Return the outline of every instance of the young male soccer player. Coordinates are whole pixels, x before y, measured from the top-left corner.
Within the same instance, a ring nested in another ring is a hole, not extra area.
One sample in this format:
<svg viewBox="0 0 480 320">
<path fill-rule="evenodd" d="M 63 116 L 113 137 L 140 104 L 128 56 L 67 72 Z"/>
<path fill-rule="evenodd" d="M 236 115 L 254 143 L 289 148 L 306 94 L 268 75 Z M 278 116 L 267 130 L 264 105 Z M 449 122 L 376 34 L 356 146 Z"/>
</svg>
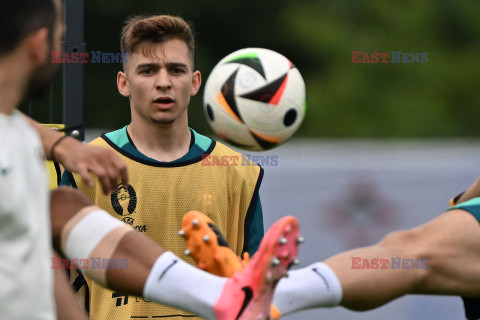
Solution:
<svg viewBox="0 0 480 320">
<path fill-rule="evenodd" d="M 463 297 L 467 319 L 480 319 L 479 299 L 480 295 L 480 212 L 480 178 L 466 192 L 451 201 L 451 208 L 436 218 L 411 230 L 392 232 L 376 245 L 347 251 L 305 268 L 289 272 L 289 277 L 280 281 L 275 292 L 273 303 L 279 310 L 278 317 L 311 308 L 342 306 L 352 310 L 367 310 L 375 308 L 407 294 L 423 294 L 456 295 Z M 192 255 L 202 269 L 220 275 L 229 275 L 224 271 L 230 266 L 234 266 L 238 269 L 244 268 L 235 255 L 229 254 L 224 247 L 214 246 L 218 232 L 211 232 L 212 225 L 201 224 L 203 227 L 192 230 L 185 228 L 179 233 L 186 238 L 186 243 Z M 186 217 L 187 222 L 193 219 L 205 221 L 200 213 L 191 212 Z M 209 234 L 209 242 L 202 241 L 204 234 Z"/>
<path fill-rule="evenodd" d="M 62 31 L 61 14 L 61 2 L 57 0 L 0 0 L 0 104 L 0 256 L 0 309 L 3 317 L 9 319 L 62 319 L 86 319 L 86 315 L 81 313 L 65 278 L 60 271 L 55 274 L 55 293 L 53 289 L 53 272 L 51 263 L 52 243 L 57 251 L 73 260 L 87 262 L 86 273 L 94 280 L 113 289 L 194 312 L 208 319 L 250 319 L 265 318 L 276 282 L 283 276 L 297 250 L 296 246 L 279 245 L 278 238 L 298 235 L 298 223 L 294 217 L 286 217 L 275 224 L 265 237 L 250 269 L 229 280 L 212 276 L 191 266 L 177 258 L 173 253 L 165 251 L 151 240 L 92 204 L 88 198 L 72 188 L 58 188 L 49 194 L 46 174 L 43 160 L 46 155 L 59 161 L 69 170 L 81 173 L 89 181 L 89 171 L 99 175 L 103 188 L 107 193 L 122 177 L 124 184 L 128 182 L 124 163 L 109 150 L 82 144 L 71 138 L 64 138 L 52 130 L 40 127 L 15 109 L 24 96 L 40 89 L 52 80 L 55 68 L 50 63 L 49 55 L 52 49 L 59 49 Z M 93 267 L 93 260 L 104 261 L 126 260 L 129 266 L 124 269 Z M 54 295 L 59 302 L 55 311 Z M 50 226 L 49 209 L 51 213 L 51 231 Z M 85 153 L 92 158 L 84 158 Z"/>
<path fill-rule="evenodd" d="M 145 234 L 163 247 L 179 255 L 183 252 L 183 243 L 176 235 L 183 215 L 188 211 L 194 209 L 207 213 L 225 234 L 234 251 L 239 255 L 244 252 L 254 253 L 263 235 L 263 219 L 258 193 L 263 174 L 262 169 L 258 165 L 242 166 L 236 159 L 240 159 L 241 155 L 220 143 L 201 135 L 189 128 L 187 110 L 191 97 L 197 93 L 201 84 L 200 72 L 194 70 L 194 38 L 190 26 L 181 18 L 163 15 L 162 16 L 136 17 L 129 20 L 122 31 L 121 50 L 128 58 L 123 71 L 118 73 L 117 82 L 119 92 L 130 100 L 131 122 L 128 126 L 97 138 L 91 144 L 113 149 L 127 164 L 130 174 L 130 186 L 121 188 L 110 196 L 105 196 L 99 188 L 88 189 L 76 176 L 69 175 L 69 183 L 83 192 L 99 206 L 117 218 L 124 221 Z M 139 299 L 129 299 L 127 303 L 117 305 L 116 293 L 89 282 L 91 316 L 98 319 L 130 316 L 175 317 L 181 318 L 184 313 Z M 210 155 L 234 160 L 222 166 L 205 166 L 201 159 Z"/>
</svg>

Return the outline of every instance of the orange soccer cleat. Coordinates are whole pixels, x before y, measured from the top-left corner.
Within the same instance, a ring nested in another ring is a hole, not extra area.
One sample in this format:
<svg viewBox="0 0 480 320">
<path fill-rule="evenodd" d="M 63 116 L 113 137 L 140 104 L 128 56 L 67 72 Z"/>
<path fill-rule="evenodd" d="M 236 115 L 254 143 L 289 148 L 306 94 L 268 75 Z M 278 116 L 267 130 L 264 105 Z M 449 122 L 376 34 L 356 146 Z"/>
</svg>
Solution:
<svg viewBox="0 0 480 320">
<path fill-rule="evenodd" d="M 253 305 L 244 307 L 250 311 L 242 310 L 242 319 L 259 319 L 266 318 L 264 301 L 268 301 L 266 307 L 271 319 L 279 319 L 281 314 L 275 306 L 271 305 L 269 313 L 268 311 L 276 284 L 286 273 L 289 267 L 299 262 L 296 258 L 298 246 L 304 240 L 299 235 L 299 225 L 297 219 L 290 216 L 282 218 L 273 225 L 263 239 L 259 249 L 250 262 L 247 252 L 243 261 L 230 249 L 225 239 L 212 220 L 201 212 L 191 211 L 184 216 L 179 234 L 185 238 L 187 247 L 186 254 L 191 256 L 196 262 L 199 268 L 216 275 L 235 278 L 226 285 L 224 290 L 236 290 L 243 295 L 247 296 L 251 293 L 254 298 Z M 235 309 L 228 300 L 217 304 L 221 315 L 229 309 Z M 251 292 L 241 291 L 239 285 L 243 285 L 250 281 L 249 288 L 253 288 Z"/>
<path fill-rule="evenodd" d="M 212 220 L 204 214 L 198 211 L 190 211 L 182 218 L 182 228 L 178 233 L 185 238 L 187 250 L 185 250 L 185 254 L 191 256 L 197 264 L 198 268 L 213 274 L 224 277 L 232 277 L 236 271 L 244 269 L 245 263 L 231 250 L 228 243 Z"/>
</svg>

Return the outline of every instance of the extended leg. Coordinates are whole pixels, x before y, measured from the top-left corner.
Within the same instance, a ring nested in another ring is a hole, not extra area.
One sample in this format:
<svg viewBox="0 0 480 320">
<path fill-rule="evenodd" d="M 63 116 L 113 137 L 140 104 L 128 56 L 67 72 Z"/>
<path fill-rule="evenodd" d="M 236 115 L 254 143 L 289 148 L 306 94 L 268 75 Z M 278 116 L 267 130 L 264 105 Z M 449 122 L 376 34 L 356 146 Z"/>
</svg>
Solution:
<svg viewBox="0 0 480 320">
<path fill-rule="evenodd" d="M 352 250 L 334 256 L 321 263 L 290 272 L 290 278 L 280 281 L 274 299 L 274 303 L 284 315 L 304 309 L 340 305 L 353 310 L 365 310 L 375 308 L 406 294 L 427 294 L 456 295 L 470 297 L 480 297 L 480 228 L 478 222 L 473 215 L 462 210 L 451 210 L 424 224 L 409 231 L 397 231 L 388 235 L 376 245 Z"/>
<path fill-rule="evenodd" d="M 251 315 L 266 317 L 273 292 L 277 282 L 285 273 L 296 253 L 297 247 L 293 245 L 288 255 L 279 257 L 278 240 L 282 235 L 285 228 L 298 228 L 298 222 L 292 217 L 278 221 L 267 234 L 259 249 L 259 254 L 243 272 L 228 280 L 208 274 L 184 262 L 170 252 L 166 252 L 154 242 L 91 204 L 90 200 L 74 189 L 68 188 L 59 188 L 53 191 L 51 204 L 53 241 L 56 249 L 71 260 L 75 259 L 89 263 L 85 273 L 99 283 L 111 289 L 144 297 L 157 302 L 190 311 L 208 319 L 250 319 Z M 96 259 L 128 260 L 128 268 L 97 268 L 91 261 Z M 281 263 L 271 263 L 279 259 Z"/>
</svg>

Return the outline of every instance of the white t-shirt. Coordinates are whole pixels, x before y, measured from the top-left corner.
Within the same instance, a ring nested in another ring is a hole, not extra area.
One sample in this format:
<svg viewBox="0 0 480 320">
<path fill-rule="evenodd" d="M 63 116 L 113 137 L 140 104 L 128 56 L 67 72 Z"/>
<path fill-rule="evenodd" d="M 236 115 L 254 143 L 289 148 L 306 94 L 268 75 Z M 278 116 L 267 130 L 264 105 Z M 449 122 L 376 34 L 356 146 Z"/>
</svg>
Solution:
<svg viewBox="0 0 480 320">
<path fill-rule="evenodd" d="M 53 271 L 51 267 L 51 255 L 52 251 L 49 206 L 49 195 L 47 175 L 44 163 L 44 154 L 41 142 L 37 133 L 23 118 L 19 112 L 15 111 L 11 116 L 0 114 L 0 319 L 55 319 L 56 315 L 53 288 Z"/>
</svg>

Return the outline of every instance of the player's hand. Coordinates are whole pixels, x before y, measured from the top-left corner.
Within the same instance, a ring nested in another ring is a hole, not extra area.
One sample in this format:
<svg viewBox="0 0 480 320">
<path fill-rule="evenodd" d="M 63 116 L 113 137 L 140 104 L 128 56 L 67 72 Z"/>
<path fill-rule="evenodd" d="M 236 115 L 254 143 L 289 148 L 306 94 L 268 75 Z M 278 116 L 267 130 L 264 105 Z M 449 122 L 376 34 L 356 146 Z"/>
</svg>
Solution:
<svg viewBox="0 0 480 320">
<path fill-rule="evenodd" d="M 128 185 L 128 174 L 126 164 L 110 149 L 85 144 L 73 138 L 69 137 L 60 143 L 55 149 L 55 159 L 64 166 L 65 169 L 79 174 L 85 184 L 91 188 L 95 183 L 90 175 L 90 172 L 97 176 L 102 186 L 104 194 L 108 194 L 112 192 L 120 182 L 124 185 Z"/>
</svg>

